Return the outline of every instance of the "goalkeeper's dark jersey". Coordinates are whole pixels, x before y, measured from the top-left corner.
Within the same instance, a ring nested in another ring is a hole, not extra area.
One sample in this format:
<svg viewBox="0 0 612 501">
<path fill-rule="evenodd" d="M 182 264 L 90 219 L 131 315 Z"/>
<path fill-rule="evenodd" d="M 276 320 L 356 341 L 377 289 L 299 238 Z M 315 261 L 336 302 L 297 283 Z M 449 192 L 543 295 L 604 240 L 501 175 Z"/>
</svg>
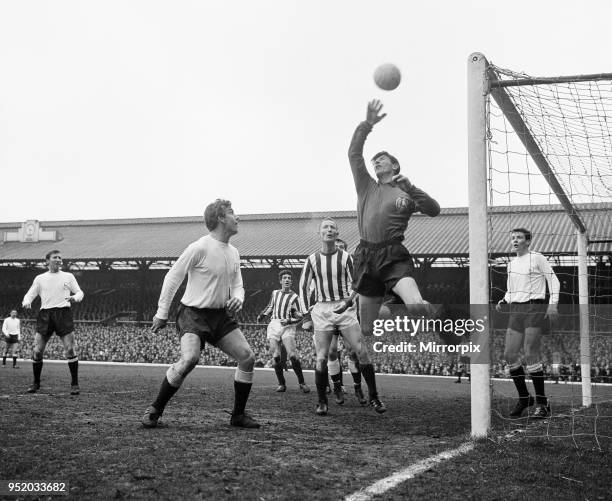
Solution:
<svg viewBox="0 0 612 501">
<path fill-rule="evenodd" d="M 377 243 L 393 240 L 403 240 L 408 221 L 414 212 L 421 212 L 430 216 L 435 216 L 439 214 L 440 210 L 439 204 L 426 193 L 413 185 L 408 194 L 398 187 L 387 184 L 380 184 L 371 177 L 367 170 L 363 156 L 363 148 L 365 140 L 372 128 L 367 122 L 362 122 L 356 129 L 349 148 L 349 159 L 358 196 L 358 226 L 361 239 L 373 243 Z"/>
</svg>

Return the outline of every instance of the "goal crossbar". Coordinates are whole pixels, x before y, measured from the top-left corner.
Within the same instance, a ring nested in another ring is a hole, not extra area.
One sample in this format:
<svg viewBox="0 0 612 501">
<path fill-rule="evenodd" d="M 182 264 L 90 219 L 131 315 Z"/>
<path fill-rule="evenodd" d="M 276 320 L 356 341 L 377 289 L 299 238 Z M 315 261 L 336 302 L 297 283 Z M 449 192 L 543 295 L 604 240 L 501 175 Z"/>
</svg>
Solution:
<svg viewBox="0 0 612 501">
<path fill-rule="evenodd" d="M 531 77 L 521 78 L 514 80 L 501 80 L 494 76 L 489 82 L 491 87 L 492 88 L 543 85 L 557 84 L 575 82 L 612 80 L 612 73 L 599 73 L 597 74 L 591 74 L 570 76 L 548 77 Z"/>
</svg>

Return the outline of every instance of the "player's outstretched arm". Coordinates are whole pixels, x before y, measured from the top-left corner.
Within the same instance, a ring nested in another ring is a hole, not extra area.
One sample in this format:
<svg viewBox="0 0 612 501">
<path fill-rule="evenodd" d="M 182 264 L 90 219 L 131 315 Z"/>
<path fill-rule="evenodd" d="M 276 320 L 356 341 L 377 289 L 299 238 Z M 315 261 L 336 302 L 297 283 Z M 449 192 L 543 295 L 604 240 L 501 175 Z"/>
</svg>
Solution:
<svg viewBox="0 0 612 501">
<path fill-rule="evenodd" d="M 368 134 L 371 132 L 373 125 L 377 123 L 384 118 L 387 114 L 380 114 L 382 107 L 382 103 L 377 100 L 373 100 L 368 103 L 366 115 L 366 120 L 359 124 L 353 134 L 349 148 L 348 156 L 357 192 L 359 193 L 366 189 L 369 183 L 375 182 L 368 172 L 365 163 L 363 156 L 363 147 Z"/>
</svg>

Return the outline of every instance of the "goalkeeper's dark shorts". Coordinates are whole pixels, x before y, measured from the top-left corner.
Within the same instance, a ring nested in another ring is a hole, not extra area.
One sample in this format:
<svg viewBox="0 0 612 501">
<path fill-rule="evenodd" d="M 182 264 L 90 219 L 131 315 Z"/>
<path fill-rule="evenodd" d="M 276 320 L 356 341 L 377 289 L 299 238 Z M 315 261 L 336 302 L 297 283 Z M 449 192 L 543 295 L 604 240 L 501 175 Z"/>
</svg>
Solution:
<svg viewBox="0 0 612 501">
<path fill-rule="evenodd" d="M 394 240 L 377 243 L 373 243 L 361 240 L 355 251 L 353 258 L 354 264 L 354 269 L 352 289 L 362 295 L 369 297 L 382 297 L 389 291 L 403 278 L 414 276 L 414 264 L 410 254 L 400 240 Z"/>
<path fill-rule="evenodd" d="M 176 320 L 176 327 L 180 337 L 187 333 L 196 334 L 200 339 L 202 349 L 204 346 L 204 342 L 216 346 L 221 339 L 232 331 L 239 328 L 235 319 L 228 313 L 226 309 L 198 308 L 185 305 L 181 303 L 178 309 Z"/>
</svg>

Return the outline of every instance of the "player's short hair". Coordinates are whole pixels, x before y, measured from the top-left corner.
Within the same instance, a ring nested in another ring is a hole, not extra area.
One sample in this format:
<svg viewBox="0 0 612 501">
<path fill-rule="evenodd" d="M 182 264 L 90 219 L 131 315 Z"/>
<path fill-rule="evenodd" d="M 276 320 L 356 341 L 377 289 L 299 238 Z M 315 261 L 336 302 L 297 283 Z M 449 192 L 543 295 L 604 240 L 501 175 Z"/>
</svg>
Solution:
<svg viewBox="0 0 612 501">
<path fill-rule="evenodd" d="M 56 249 L 50 251 L 45 255 L 45 259 L 48 260 L 49 260 L 52 255 L 59 254 L 61 255 L 61 251 Z"/>
<path fill-rule="evenodd" d="M 516 228 L 511 230 L 511 233 L 522 233 L 527 241 L 531 241 L 532 237 L 531 231 L 524 228 Z"/>
<path fill-rule="evenodd" d="M 320 222 L 319 228 L 322 226 L 323 222 L 327 221 L 331 221 L 335 226 L 337 230 L 338 229 L 338 225 L 336 221 L 331 217 L 326 216 L 322 218 Z"/>
<path fill-rule="evenodd" d="M 226 211 L 231 208 L 231 202 L 227 200 L 221 199 L 216 199 L 214 203 L 209 204 L 206 208 L 204 214 L 205 223 L 209 231 L 213 231 L 217 227 L 219 223 L 218 218 L 226 216 Z"/>
<path fill-rule="evenodd" d="M 343 248 L 338 244 L 342 244 L 344 246 L 343 249 L 348 251 L 348 246 L 346 242 L 342 239 L 340 238 L 336 238 L 336 247 L 338 247 Z"/>
<path fill-rule="evenodd" d="M 293 280 L 293 276 L 291 271 L 287 269 L 284 269 L 280 271 L 278 275 L 279 280 L 282 280 L 283 276 L 288 275 L 289 275 L 292 280 Z"/>
<path fill-rule="evenodd" d="M 14 308 L 10 310 L 10 314 L 14 313 L 13 312 L 17 313 L 17 309 Z"/>
<path fill-rule="evenodd" d="M 371 162 L 373 162 L 378 158 L 382 156 L 387 156 L 396 167 L 395 171 L 396 175 L 400 170 L 400 164 L 396 157 L 392 155 L 386 151 L 381 151 L 377 153 L 372 157 Z"/>
</svg>

